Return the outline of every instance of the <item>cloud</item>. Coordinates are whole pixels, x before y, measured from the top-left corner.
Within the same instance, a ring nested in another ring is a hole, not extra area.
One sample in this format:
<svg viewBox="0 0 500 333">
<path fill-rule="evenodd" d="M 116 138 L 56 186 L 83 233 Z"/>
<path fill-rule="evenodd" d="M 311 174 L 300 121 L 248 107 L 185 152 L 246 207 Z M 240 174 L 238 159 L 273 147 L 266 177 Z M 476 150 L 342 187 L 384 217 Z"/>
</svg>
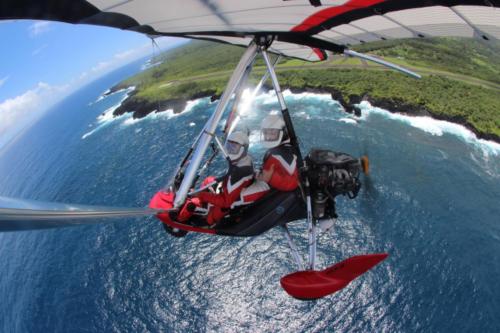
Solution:
<svg viewBox="0 0 500 333">
<path fill-rule="evenodd" d="M 47 44 L 45 44 L 40 47 L 36 49 L 32 52 L 32 56 L 36 56 L 37 55 L 42 51 L 49 45 Z"/>
<path fill-rule="evenodd" d="M 51 30 L 51 23 L 46 21 L 38 21 L 29 26 L 28 29 L 29 32 L 31 37 L 35 37 L 39 35 L 47 32 Z"/>
<path fill-rule="evenodd" d="M 16 97 L 8 99 L 0 103 L 0 149 L 18 135 L 24 129 L 42 116 L 44 112 L 62 98 L 68 90 L 69 86 L 52 86 L 46 83 L 40 82 L 37 86 Z"/>
<path fill-rule="evenodd" d="M 110 68 L 112 64 L 112 62 L 108 61 L 102 61 L 98 63 L 98 64 L 91 68 L 91 72 L 103 72 Z"/>
<path fill-rule="evenodd" d="M 69 84 L 72 86 L 80 86 L 116 69 L 142 57 L 150 55 L 153 53 L 151 42 L 147 42 L 135 48 L 119 52 L 107 59 L 99 62 L 95 65 L 72 79 Z M 168 48 L 185 43 L 189 40 L 185 39 L 175 38 L 169 37 L 163 37 L 154 39 L 163 51 Z M 155 54 L 159 51 L 155 50 Z"/>
<path fill-rule="evenodd" d="M 94 78 L 105 73 L 124 65 L 129 62 L 139 58 L 140 57 L 145 55 L 144 53 L 145 45 L 144 45 L 135 49 L 128 50 L 114 54 L 109 60 L 101 61 L 94 66 L 88 71 L 83 72 L 79 77 L 81 79 Z"/>
<path fill-rule="evenodd" d="M 7 76 L 5 77 L 0 79 L 0 88 L 9 78 L 9 76 Z"/>
<path fill-rule="evenodd" d="M 102 74 L 105 72 L 110 71 L 126 64 L 132 61 L 139 59 L 140 57 L 144 57 L 153 53 L 151 41 L 143 44 L 137 48 L 131 49 L 116 53 L 109 59 L 105 61 L 100 62 L 92 68 L 91 68 L 90 72 L 97 74 L 97 73 Z M 179 44 L 187 42 L 182 39 L 176 38 L 162 37 L 155 40 L 157 44 L 161 47 L 171 47 L 174 45 Z M 158 52 L 158 49 L 153 52 Z"/>
<path fill-rule="evenodd" d="M 86 72 L 81 73 L 78 79 L 81 80 L 85 79 L 88 75 L 88 72 L 84 71 Z"/>
<path fill-rule="evenodd" d="M 116 59 L 125 59 L 129 58 L 134 55 L 137 51 L 133 49 L 134 50 L 129 50 L 119 53 L 115 54 L 114 57 Z"/>
</svg>

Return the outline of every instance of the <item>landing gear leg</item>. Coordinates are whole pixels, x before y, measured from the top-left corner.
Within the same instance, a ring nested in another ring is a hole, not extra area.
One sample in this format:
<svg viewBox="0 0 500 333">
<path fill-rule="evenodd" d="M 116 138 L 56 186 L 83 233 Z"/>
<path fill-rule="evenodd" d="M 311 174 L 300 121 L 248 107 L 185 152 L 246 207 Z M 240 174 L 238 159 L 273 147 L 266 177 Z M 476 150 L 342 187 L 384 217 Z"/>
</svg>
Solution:
<svg viewBox="0 0 500 333">
<path fill-rule="evenodd" d="M 314 270 L 315 268 L 316 259 L 317 245 L 317 222 L 315 219 L 311 219 L 308 221 L 309 237 L 309 254 L 308 269 L 310 270 Z"/>
<path fill-rule="evenodd" d="M 290 247 L 292 251 L 292 255 L 297 263 L 299 271 L 304 269 L 304 265 L 296 246 L 292 238 L 288 229 L 287 225 L 282 225 L 282 229 L 287 239 L 289 246 Z"/>
</svg>

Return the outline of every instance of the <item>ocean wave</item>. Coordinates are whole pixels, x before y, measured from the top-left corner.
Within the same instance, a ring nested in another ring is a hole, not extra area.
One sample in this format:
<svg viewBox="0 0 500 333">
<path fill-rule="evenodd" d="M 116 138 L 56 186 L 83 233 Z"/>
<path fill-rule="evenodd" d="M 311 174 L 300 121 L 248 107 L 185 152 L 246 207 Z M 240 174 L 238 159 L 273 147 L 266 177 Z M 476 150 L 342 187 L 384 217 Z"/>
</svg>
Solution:
<svg viewBox="0 0 500 333">
<path fill-rule="evenodd" d="M 132 125 L 148 120 L 152 120 L 161 119 L 163 118 L 170 119 L 179 115 L 179 114 L 174 113 L 174 109 L 169 109 L 158 112 L 156 109 L 145 117 L 141 118 L 133 118 L 132 114 L 130 113 L 129 113 L 127 118 L 123 121 L 121 125 L 124 126 L 128 126 Z"/>
<path fill-rule="evenodd" d="M 210 100 L 208 99 L 210 98 L 206 97 L 204 98 L 200 98 L 195 100 L 191 100 L 186 103 L 186 107 L 184 109 L 180 114 L 184 114 L 189 112 L 193 110 L 196 106 L 200 105 Z"/>
<path fill-rule="evenodd" d="M 130 92 L 132 92 L 135 88 L 136 87 L 131 87 L 121 91 L 126 91 L 125 95 L 122 97 L 118 103 L 107 109 L 100 115 L 97 118 L 97 122 L 100 123 L 111 122 L 115 120 L 124 116 L 125 115 L 116 116 L 114 115 L 114 111 L 119 107 L 120 107 L 125 100 L 129 97 Z"/>
<path fill-rule="evenodd" d="M 324 94 L 307 92 L 297 93 L 293 93 L 287 88 L 283 93 L 284 98 L 294 101 L 301 100 L 314 99 L 314 101 L 322 101 L 334 104 L 338 104 L 338 102 L 332 99 L 331 95 L 326 93 Z M 258 102 L 265 105 L 278 103 L 278 99 L 274 90 L 270 90 L 270 91 L 263 93 L 257 95 L 255 99 Z"/>
<path fill-rule="evenodd" d="M 195 107 L 208 101 L 208 98 L 199 98 L 201 99 L 192 100 L 187 102 L 185 107 L 181 113 L 175 113 L 173 109 L 169 109 L 160 111 L 155 110 L 146 116 L 142 118 L 137 118 L 135 119 L 130 116 L 123 121 L 121 125 L 124 126 L 128 126 L 136 124 L 140 122 L 149 120 L 166 119 L 171 119 L 179 116 L 184 115 L 192 111 Z M 194 126 L 193 124 L 189 126 Z"/>
<path fill-rule="evenodd" d="M 126 92 L 128 96 L 136 87 L 134 86 L 129 86 L 131 87 L 121 89 L 110 93 L 110 89 L 108 89 L 101 94 L 94 102 L 89 103 L 89 106 L 97 103 L 101 101 L 110 96 L 120 93 Z"/>
<path fill-rule="evenodd" d="M 121 106 L 124 101 L 129 97 L 129 94 L 136 88 L 133 86 L 128 88 L 120 90 L 122 92 L 126 92 L 124 96 L 120 100 L 118 103 L 112 106 L 107 109 L 97 117 L 97 122 L 98 126 L 92 130 L 82 135 L 81 140 L 85 139 L 91 135 L 119 119 L 131 117 L 129 114 L 125 114 L 118 116 L 114 116 L 113 114 L 116 109 Z"/>
<path fill-rule="evenodd" d="M 350 118 L 340 118 L 339 121 L 342 122 L 350 124 L 356 124 L 359 123 L 355 120 L 357 119 Z"/>
<path fill-rule="evenodd" d="M 475 134 L 464 126 L 446 121 L 433 119 L 435 118 L 420 116 L 410 116 L 391 112 L 380 108 L 374 107 L 367 101 L 363 101 L 359 105 L 363 115 L 369 116 L 371 114 L 379 114 L 389 119 L 399 121 L 426 132 L 434 136 L 442 136 L 444 133 L 453 135 L 465 142 L 473 145 L 482 150 L 483 154 L 489 154 L 500 155 L 500 144 L 493 141 L 490 141 L 478 138 Z"/>
</svg>

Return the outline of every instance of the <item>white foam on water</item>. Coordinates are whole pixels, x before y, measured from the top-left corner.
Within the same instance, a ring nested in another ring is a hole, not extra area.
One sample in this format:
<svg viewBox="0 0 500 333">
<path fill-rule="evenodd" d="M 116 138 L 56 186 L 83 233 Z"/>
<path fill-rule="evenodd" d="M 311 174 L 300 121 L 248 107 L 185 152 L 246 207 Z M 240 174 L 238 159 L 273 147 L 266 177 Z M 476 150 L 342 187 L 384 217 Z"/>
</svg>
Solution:
<svg viewBox="0 0 500 333">
<path fill-rule="evenodd" d="M 180 114 L 183 114 L 192 111 L 194 108 L 195 107 L 200 104 L 209 99 L 208 98 L 207 96 L 206 98 L 202 98 L 194 100 L 189 101 L 186 103 L 186 107 L 184 109 Z"/>
<path fill-rule="evenodd" d="M 299 111 L 301 112 L 297 112 L 295 115 L 301 118 L 308 120 L 311 118 L 309 114 L 308 113 L 304 111 Z"/>
<path fill-rule="evenodd" d="M 446 121 L 434 119 L 430 117 L 417 116 L 417 117 L 394 113 L 388 111 L 380 108 L 374 107 L 367 101 L 363 101 L 359 105 L 362 111 L 363 117 L 369 116 L 371 114 L 379 114 L 389 119 L 399 121 L 424 131 L 435 136 L 441 136 L 446 133 L 453 135 L 465 142 L 473 145 L 481 150 L 486 155 L 500 155 L 500 144 L 495 142 L 477 138 L 475 134 L 464 126 Z"/>
<path fill-rule="evenodd" d="M 339 121 L 342 122 L 350 124 L 357 124 L 357 121 L 355 119 L 351 118 L 340 118 Z"/>
<path fill-rule="evenodd" d="M 111 123 L 117 120 L 123 118 L 127 118 L 131 116 L 127 113 L 119 116 L 114 116 L 113 114 L 116 109 L 121 106 L 124 101 L 128 98 L 130 93 L 136 88 L 133 86 L 128 88 L 120 90 L 121 92 L 126 91 L 126 94 L 122 97 L 118 103 L 105 110 L 104 112 L 97 117 L 97 122 L 98 126 L 92 130 L 84 134 L 80 139 L 84 139 L 88 137 L 99 130 L 107 126 Z M 91 127 L 92 125 L 88 126 Z"/>
<path fill-rule="evenodd" d="M 299 93 L 293 93 L 288 89 L 282 92 L 285 99 L 290 99 L 294 101 L 306 99 L 313 99 L 316 101 L 322 101 L 334 104 L 338 104 L 338 102 L 332 99 L 330 94 L 325 94 L 305 92 Z M 267 92 L 260 94 L 256 96 L 255 100 L 262 104 L 266 105 L 271 104 L 278 103 L 278 100 L 274 91 L 275 90 L 271 90 Z"/>
<path fill-rule="evenodd" d="M 119 93 L 126 91 L 127 93 L 127 95 L 129 95 L 131 91 L 135 90 L 136 87 L 135 86 L 131 86 L 127 88 L 123 88 L 112 93 L 110 93 L 110 89 L 108 89 L 101 94 L 95 101 L 88 104 L 89 106 L 97 103 L 108 97 L 113 95 Z"/>
<path fill-rule="evenodd" d="M 113 114 L 116 109 L 121 106 L 124 101 L 129 97 L 129 94 L 136 88 L 133 86 L 128 88 L 120 90 L 114 93 L 116 93 L 126 91 L 126 93 L 121 99 L 118 103 L 104 111 L 101 115 L 97 117 L 98 124 L 99 123 L 110 122 L 121 117 L 122 116 L 115 117 Z"/>
<path fill-rule="evenodd" d="M 82 139 L 84 139 L 91 135 L 95 132 L 96 132 L 97 128 L 93 130 L 84 134 L 81 138 Z"/>
<path fill-rule="evenodd" d="M 121 124 L 121 126 L 128 126 L 137 124 L 137 123 L 149 120 L 168 119 L 172 119 L 170 118 L 176 117 L 181 114 L 175 114 L 173 109 L 168 109 L 163 111 L 157 112 L 157 110 L 154 110 L 147 115 L 147 116 L 140 118 L 133 118 L 132 114 L 127 114 L 128 116 Z"/>
<path fill-rule="evenodd" d="M 330 94 L 325 93 L 325 94 L 316 93 L 304 92 L 295 94 L 290 91 L 288 89 L 283 92 L 283 96 L 286 98 L 290 98 L 294 100 L 307 99 L 313 99 L 316 101 L 320 100 L 321 101 L 334 103 L 337 102 L 332 99 Z"/>
<path fill-rule="evenodd" d="M 183 111 L 179 113 L 175 113 L 173 109 L 168 109 L 160 111 L 154 110 L 144 117 L 142 118 L 133 119 L 131 114 L 127 114 L 127 117 L 124 117 L 125 119 L 121 124 L 122 127 L 133 125 L 143 121 L 151 120 L 170 119 L 177 117 L 190 112 L 199 104 L 204 102 L 208 98 L 199 98 L 201 99 L 192 100 L 187 102 L 185 107 Z M 196 124 L 193 123 L 189 126 L 193 126 Z"/>
</svg>

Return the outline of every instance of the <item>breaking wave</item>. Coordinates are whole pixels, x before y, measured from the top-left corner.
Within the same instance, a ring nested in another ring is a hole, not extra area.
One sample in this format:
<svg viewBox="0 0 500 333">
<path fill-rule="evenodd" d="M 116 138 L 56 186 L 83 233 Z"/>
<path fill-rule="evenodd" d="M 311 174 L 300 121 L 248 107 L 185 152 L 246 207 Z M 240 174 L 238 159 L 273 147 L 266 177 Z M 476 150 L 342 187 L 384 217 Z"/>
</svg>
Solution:
<svg viewBox="0 0 500 333">
<path fill-rule="evenodd" d="M 135 86 L 129 86 L 131 87 L 121 89 L 110 93 L 110 89 L 108 89 L 101 94 L 94 102 L 89 103 L 89 107 L 90 106 L 99 102 L 110 96 L 120 93 L 126 92 L 128 94 L 136 88 Z"/>
<path fill-rule="evenodd" d="M 123 118 L 129 116 L 126 114 L 119 116 L 114 116 L 113 114 L 116 109 L 121 106 L 124 101 L 128 98 L 130 94 L 135 88 L 133 85 L 132 87 L 126 88 L 109 95 L 105 96 L 106 97 L 110 96 L 119 92 L 126 92 L 119 101 L 118 103 L 112 106 L 107 109 L 97 117 L 97 127 L 90 131 L 82 135 L 81 139 L 85 139 L 96 132 L 107 126 L 119 118 Z"/>
<path fill-rule="evenodd" d="M 367 120 L 370 115 L 377 114 L 389 119 L 401 122 L 435 136 L 442 136 L 446 134 L 454 135 L 463 141 L 473 145 L 482 150 L 484 154 L 500 155 L 500 144 L 479 138 L 472 132 L 463 126 L 446 121 L 438 120 L 428 117 L 415 117 L 392 112 L 372 106 L 369 102 L 363 101 L 358 105 L 362 112 L 361 117 L 338 117 L 338 121 L 354 125 L 358 124 L 358 120 Z M 119 119 L 123 120 L 120 126 L 130 126 L 146 120 L 171 119 L 188 113 L 197 107 L 211 104 L 209 98 L 204 98 L 188 101 L 183 111 L 175 114 L 173 109 L 169 109 L 158 112 L 154 111 L 142 118 L 134 119 L 130 112 L 117 117 L 112 114 L 123 102 L 136 87 L 130 87 L 113 93 L 108 96 L 121 92 L 126 92 L 119 103 L 105 110 L 97 119 L 97 127 L 82 136 L 84 139 L 111 123 Z M 252 104 L 268 106 L 279 102 L 273 90 L 254 95 L 252 90 L 245 88 L 239 107 L 242 118 L 253 118 L 263 116 L 251 111 Z M 327 103 L 341 108 L 340 103 L 332 99 L 330 94 L 322 94 L 305 92 L 294 94 L 290 90 L 286 90 L 282 93 L 288 102 L 321 103 Z M 315 115 L 315 108 L 302 110 L 294 114 L 300 118 L 308 120 Z M 258 143 L 260 134 L 252 132 L 250 138 L 251 143 Z M 188 126 L 194 126 L 193 122 Z"/>
<path fill-rule="evenodd" d="M 159 111 L 155 110 L 147 115 L 146 117 L 133 119 L 131 113 L 128 113 L 126 119 L 120 124 L 123 126 L 128 126 L 136 124 L 140 122 L 150 120 L 167 119 L 171 119 L 179 116 L 184 115 L 190 112 L 198 106 L 206 103 L 210 100 L 207 98 L 203 98 L 194 100 L 187 102 L 185 107 L 182 112 L 175 113 L 173 109 L 169 109 L 158 112 Z M 194 127 L 194 122 L 193 125 L 189 124 Z"/>
<path fill-rule="evenodd" d="M 423 116 L 410 116 L 391 112 L 380 108 L 374 107 L 367 101 L 363 101 L 358 105 L 362 111 L 362 115 L 361 119 L 366 119 L 372 114 L 377 114 L 389 119 L 401 122 L 421 130 L 434 136 L 442 136 L 446 134 L 454 135 L 466 143 L 471 144 L 482 150 L 486 154 L 500 155 L 500 144 L 493 141 L 490 141 L 478 138 L 472 131 L 461 125 L 445 121 Z"/>
<path fill-rule="evenodd" d="M 339 121 L 350 124 L 356 124 L 359 123 L 355 120 L 357 119 L 349 118 L 340 118 Z"/>
</svg>

